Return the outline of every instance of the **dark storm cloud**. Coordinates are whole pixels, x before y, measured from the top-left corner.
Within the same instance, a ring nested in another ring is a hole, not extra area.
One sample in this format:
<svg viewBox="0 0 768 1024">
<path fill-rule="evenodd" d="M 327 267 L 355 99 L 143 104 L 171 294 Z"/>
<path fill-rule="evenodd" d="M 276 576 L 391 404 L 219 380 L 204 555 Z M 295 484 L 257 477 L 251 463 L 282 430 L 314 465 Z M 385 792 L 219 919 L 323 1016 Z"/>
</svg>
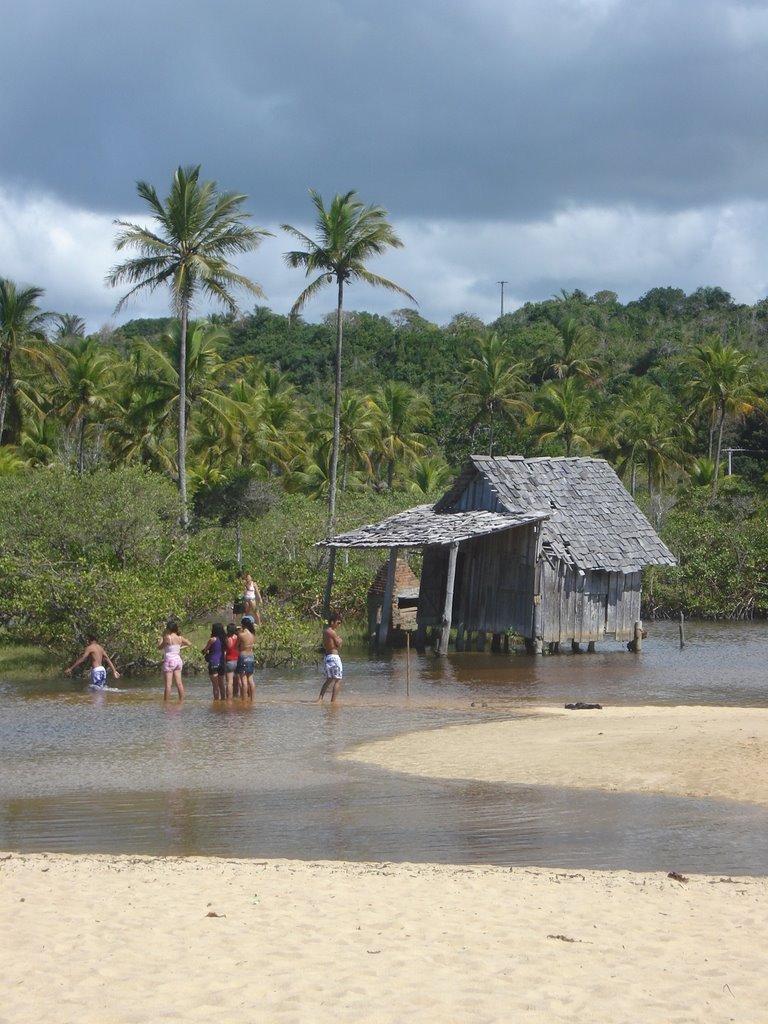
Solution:
<svg viewBox="0 0 768 1024">
<path fill-rule="evenodd" d="M 327 193 L 353 188 L 402 217 L 535 219 L 571 205 L 627 203 L 667 210 L 766 196 L 768 178 L 766 42 L 765 5 L 675 0 L 584 0 L 374 3 L 369 0 L 314 0 L 190 2 L 159 0 L 114 6 L 91 0 L 32 0 L 8 21 L 0 77 L 0 183 L 54 193 L 68 203 L 109 211 L 135 208 L 135 180 L 144 177 L 164 192 L 175 165 L 202 162 L 204 175 L 249 194 L 249 206 L 262 222 L 309 216 L 308 185 Z"/>
</svg>

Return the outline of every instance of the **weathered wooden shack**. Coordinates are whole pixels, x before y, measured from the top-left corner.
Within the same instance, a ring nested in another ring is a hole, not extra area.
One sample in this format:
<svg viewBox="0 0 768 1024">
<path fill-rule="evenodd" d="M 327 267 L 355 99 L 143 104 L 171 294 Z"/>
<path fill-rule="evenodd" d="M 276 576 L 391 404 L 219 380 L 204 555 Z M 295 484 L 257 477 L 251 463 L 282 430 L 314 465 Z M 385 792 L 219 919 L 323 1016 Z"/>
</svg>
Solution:
<svg viewBox="0 0 768 1024">
<path fill-rule="evenodd" d="M 541 650 L 544 645 L 595 643 L 607 636 L 620 641 L 633 640 L 640 615 L 642 569 L 649 565 L 672 565 L 676 560 L 656 534 L 607 462 L 591 458 L 474 457 L 466 464 L 452 486 L 434 506 L 423 505 L 373 525 L 335 537 L 331 543 L 336 548 L 388 547 L 392 566 L 401 547 L 419 547 L 424 550 L 417 615 L 418 632 L 422 641 L 429 627 L 438 627 L 437 650 L 445 654 L 452 626 L 456 631 L 457 648 L 483 642 L 488 633 L 498 638 L 513 632 L 525 638 L 531 649 Z M 383 616 L 384 637 L 389 625 Z"/>
</svg>

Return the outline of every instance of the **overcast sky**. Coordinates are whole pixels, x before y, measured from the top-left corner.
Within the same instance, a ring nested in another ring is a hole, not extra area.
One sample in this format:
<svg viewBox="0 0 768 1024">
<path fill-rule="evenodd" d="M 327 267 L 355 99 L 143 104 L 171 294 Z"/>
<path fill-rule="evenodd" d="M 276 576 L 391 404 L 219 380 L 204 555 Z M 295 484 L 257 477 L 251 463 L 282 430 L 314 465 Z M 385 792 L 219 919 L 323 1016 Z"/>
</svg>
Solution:
<svg viewBox="0 0 768 1024">
<path fill-rule="evenodd" d="M 310 185 L 327 198 L 354 188 L 364 201 L 383 205 L 406 246 L 369 265 L 413 293 L 426 319 L 444 325 L 459 311 L 494 320 L 504 279 L 505 311 L 577 286 L 589 294 L 608 288 L 626 302 L 657 286 L 719 285 L 749 304 L 768 295 L 768 2 L 727 0 L 199 0 L 139 0 L 115 5 L 100 0 L 28 0 L 4 20 L 0 85 L 0 276 L 44 288 L 43 308 L 84 316 L 90 330 L 131 318 L 167 314 L 167 295 L 132 302 L 118 319 L 111 314 L 121 293 L 104 287 L 104 275 L 120 258 L 113 248 L 115 217 L 152 225 L 134 190 L 137 179 L 148 180 L 165 198 L 177 165 L 202 164 L 202 177 L 247 195 L 253 223 L 276 233 L 236 267 L 260 283 L 274 312 L 286 313 L 305 283 L 301 272 L 284 267 L 281 254 L 295 244 L 278 227 L 286 221 L 313 234 Z M 347 293 L 348 308 L 387 313 L 405 304 L 399 296 L 355 284 Z M 331 288 L 305 310 L 315 320 L 334 308 Z"/>
</svg>

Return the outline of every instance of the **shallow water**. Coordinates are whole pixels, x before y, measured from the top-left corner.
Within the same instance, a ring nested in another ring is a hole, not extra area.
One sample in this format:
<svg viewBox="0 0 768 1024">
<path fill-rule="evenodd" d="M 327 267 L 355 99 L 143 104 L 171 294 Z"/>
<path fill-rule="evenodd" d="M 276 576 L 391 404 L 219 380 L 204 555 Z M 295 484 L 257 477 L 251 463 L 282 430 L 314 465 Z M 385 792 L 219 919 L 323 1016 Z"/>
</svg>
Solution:
<svg viewBox="0 0 768 1024">
<path fill-rule="evenodd" d="M 312 704 L 321 680 L 318 670 L 272 671 L 259 676 L 256 706 L 214 705 L 205 677 L 189 679 L 185 705 L 163 705 L 157 680 L 121 680 L 122 693 L 92 693 L 76 680 L 0 680 L 0 848 L 21 850 L 512 864 L 768 875 L 768 811 L 753 806 L 685 799 L 414 778 L 337 760 L 337 754 L 370 740 L 411 731 L 523 713 L 530 704 L 559 704 L 579 700 L 609 704 L 722 704 L 765 707 L 768 697 L 768 627 L 751 624 L 689 624 L 686 647 L 680 649 L 677 623 L 652 624 L 641 656 L 609 643 L 597 654 L 531 658 L 481 654 L 411 656 L 411 697 L 407 699 L 404 651 L 372 659 L 362 654 L 346 656 L 343 703 L 335 708 Z"/>
</svg>

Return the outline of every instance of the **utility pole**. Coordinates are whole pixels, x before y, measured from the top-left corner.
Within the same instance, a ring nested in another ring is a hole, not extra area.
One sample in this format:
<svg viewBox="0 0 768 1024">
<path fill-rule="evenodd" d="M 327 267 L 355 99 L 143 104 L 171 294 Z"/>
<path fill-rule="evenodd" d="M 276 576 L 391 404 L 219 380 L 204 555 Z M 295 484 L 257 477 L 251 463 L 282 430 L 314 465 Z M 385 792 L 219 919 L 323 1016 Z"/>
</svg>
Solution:
<svg viewBox="0 0 768 1024">
<path fill-rule="evenodd" d="M 500 302 L 500 317 L 504 317 L 504 285 L 509 282 L 502 280 L 497 282 L 500 286 L 501 297 Z"/>
<path fill-rule="evenodd" d="M 736 447 L 724 448 L 723 450 L 727 455 L 727 475 L 732 476 L 732 457 L 733 453 L 749 451 L 748 449 Z"/>
</svg>

